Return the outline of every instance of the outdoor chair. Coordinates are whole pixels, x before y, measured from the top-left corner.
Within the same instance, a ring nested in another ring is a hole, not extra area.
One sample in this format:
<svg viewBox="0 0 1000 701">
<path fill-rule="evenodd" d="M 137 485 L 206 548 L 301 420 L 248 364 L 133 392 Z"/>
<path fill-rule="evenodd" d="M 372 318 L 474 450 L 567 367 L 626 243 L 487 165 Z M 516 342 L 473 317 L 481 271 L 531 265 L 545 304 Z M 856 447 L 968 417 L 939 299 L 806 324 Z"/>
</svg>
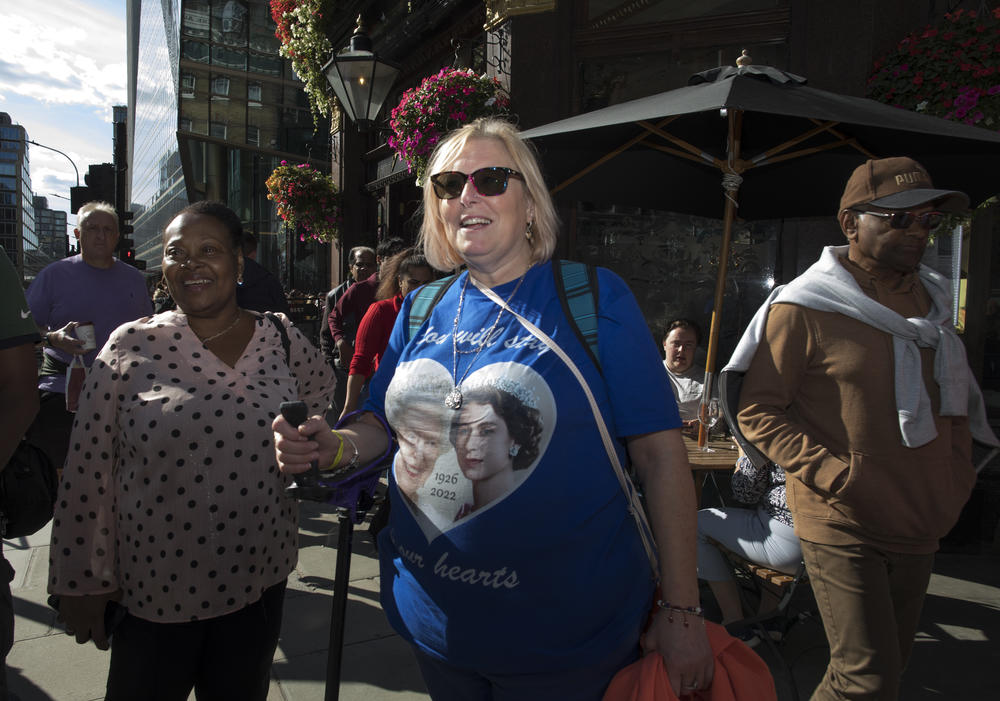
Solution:
<svg viewBox="0 0 1000 701">
<path fill-rule="evenodd" d="M 726 626 L 730 631 L 752 630 L 763 642 L 785 672 L 792 698 L 797 701 L 799 698 L 791 665 L 779 649 L 788 636 L 789 632 L 796 624 L 815 617 L 815 606 L 808 588 L 808 578 L 804 562 L 800 562 L 794 574 L 784 573 L 749 561 L 724 547 L 715 540 L 710 541 L 731 564 L 735 578 L 740 587 L 741 600 L 745 611 L 758 610 L 760 602 L 768 597 L 775 602 L 773 606 L 756 614 L 731 623 Z"/>
</svg>

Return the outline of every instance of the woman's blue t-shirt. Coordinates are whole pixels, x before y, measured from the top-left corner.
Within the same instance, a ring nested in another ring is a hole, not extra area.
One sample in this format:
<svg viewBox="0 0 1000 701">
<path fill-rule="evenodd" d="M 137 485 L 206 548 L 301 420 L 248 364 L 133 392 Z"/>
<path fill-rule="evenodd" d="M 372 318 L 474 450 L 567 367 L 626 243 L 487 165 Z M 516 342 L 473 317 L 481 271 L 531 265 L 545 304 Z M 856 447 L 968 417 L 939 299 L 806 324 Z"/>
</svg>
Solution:
<svg viewBox="0 0 1000 701">
<path fill-rule="evenodd" d="M 392 508 L 389 526 L 380 535 L 382 604 L 394 629 L 425 652 L 460 667 L 500 674 L 566 669 L 596 662 L 628 640 L 638 641 L 653 589 L 652 571 L 581 387 L 561 360 L 510 316 L 478 291 L 462 272 L 408 343 L 404 331 L 413 295 L 403 305 L 381 364 L 373 379 L 367 409 L 386 416 L 400 443 L 390 482 Z M 592 363 L 563 312 L 549 262 L 531 268 L 508 304 L 556 340 L 574 361 L 590 385 L 612 434 L 620 438 L 680 427 L 680 420 L 662 361 L 633 295 L 620 277 L 598 268 L 600 372 Z M 460 409 L 447 408 L 444 399 L 457 380 L 464 398 Z M 499 297 L 507 300 L 518 280 L 494 288 Z"/>
</svg>

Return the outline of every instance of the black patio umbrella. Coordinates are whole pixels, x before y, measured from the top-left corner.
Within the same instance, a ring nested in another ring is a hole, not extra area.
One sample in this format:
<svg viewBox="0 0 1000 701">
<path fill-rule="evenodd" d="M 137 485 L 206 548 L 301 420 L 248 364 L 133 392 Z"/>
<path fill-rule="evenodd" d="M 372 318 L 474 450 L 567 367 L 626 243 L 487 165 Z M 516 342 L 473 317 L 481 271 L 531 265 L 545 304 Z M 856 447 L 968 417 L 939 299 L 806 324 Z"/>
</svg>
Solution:
<svg viewBox="0 0 1000 701">
<path fill-rule="evenodd" d="M 685 87 L 582 114 L 522 132 L 537 145 L 556 201 L 645 207 L 723 219 L 724 225 L 705 371 L 714 372 L 733 220 L 738 216 L 745 220 L 827 215 L 835 217 L 842 190 L 852 170 L 868 158 L 906 155 L 915 158 L 928 169 L 937 187 L 962 190 L 977 204 L 1000 191 L 1000 133 L 895 108 L 871 100 L 832 93 L 808 87 L 804 78 L 766 66 L 752 66 L 744 55 L 740 66 L 718 68 L 694 75 Z"/>
</svg>

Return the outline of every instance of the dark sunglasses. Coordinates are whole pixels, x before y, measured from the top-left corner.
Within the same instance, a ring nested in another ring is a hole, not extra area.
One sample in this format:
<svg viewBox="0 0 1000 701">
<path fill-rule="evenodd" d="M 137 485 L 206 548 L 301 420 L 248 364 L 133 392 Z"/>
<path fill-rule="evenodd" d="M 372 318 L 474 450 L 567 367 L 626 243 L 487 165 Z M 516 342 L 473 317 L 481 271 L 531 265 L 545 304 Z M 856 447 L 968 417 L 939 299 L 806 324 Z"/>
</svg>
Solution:
<svg viewBox="0 0 1000 701">
<path fill-rule="evenodd" d="M 934 211 L 924 213 L 917 215 L 909 211 L 895 212 L 878 212 L 856 209 L 852 211 L 859 213 L 874 216 L 888 220 L 889 228 L 896 229 L 904 229 L 909 228 L 915 220 L 920 227 L 932 231 L 937 229 L 942 222 L 945 216 L 943 213 Z"/>
<path fill-rule="evenodd" d="M 524 181 L 523 175 L 515 170 L 504 167 L 485 167 L 468 174 L 457 171 L 448 171 L 435 174 L 430 177 L 436 196 L 441 199 L 453 199 L 460 196 L 467 181 L 472 183 L 478 193 L 483 196 L 489 197 L 503 194 L 507 188 L 509 178 L 513 177 Z"/>
</svg>

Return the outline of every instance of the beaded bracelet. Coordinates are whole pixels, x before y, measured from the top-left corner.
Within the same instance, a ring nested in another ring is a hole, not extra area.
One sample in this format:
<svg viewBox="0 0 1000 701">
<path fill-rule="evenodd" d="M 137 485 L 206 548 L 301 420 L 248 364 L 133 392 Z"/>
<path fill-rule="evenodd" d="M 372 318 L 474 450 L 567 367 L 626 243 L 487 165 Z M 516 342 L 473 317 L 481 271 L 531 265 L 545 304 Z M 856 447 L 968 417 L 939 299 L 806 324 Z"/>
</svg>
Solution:
<svg viewBox="0 0 1000 701">
<path fill-rule="evenodd" d="M 683 607 L 674 605 L 659 598 L 656 603 L 657 607 L 668 611 L 668 622 L 673 623 L 674 621 L 673 613 L 680 613 L 682 616 L 682 624 L 686 629 L 690 625 L 687 619 L 688 614 L 701 618 L 704 624 L 704 613 L 702 607 L 698 606 L 690 607 Z"/>
</svg>

